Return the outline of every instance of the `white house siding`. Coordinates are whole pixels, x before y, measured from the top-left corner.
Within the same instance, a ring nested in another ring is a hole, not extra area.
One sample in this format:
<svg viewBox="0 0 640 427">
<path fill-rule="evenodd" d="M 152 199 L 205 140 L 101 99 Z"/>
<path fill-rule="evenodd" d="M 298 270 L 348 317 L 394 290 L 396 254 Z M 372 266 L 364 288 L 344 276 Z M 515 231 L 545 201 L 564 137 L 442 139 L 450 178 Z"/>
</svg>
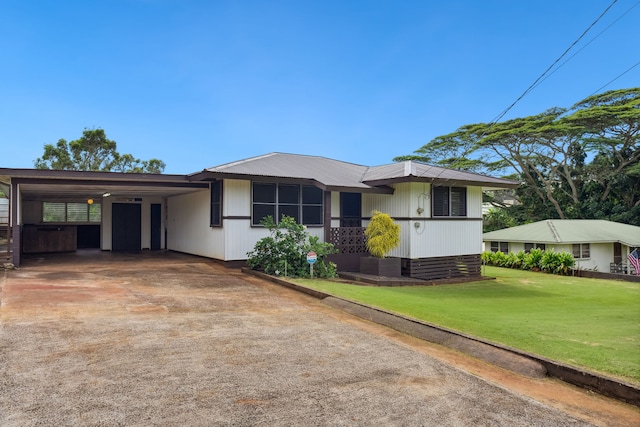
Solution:
<svg viewBox="0 0 640 427">
<path fill-rule="evenodd" d="M 208 189 L 184 195 L 175 196 L 168 199 L 167 216 L 167 249 L 218 259 L 224 259 L 224 244 L 225 236 L 224 229 L 220 227 L 210 227 L 210 193 Z"/>
<path fill-rule="evenodd" d="M 405 218 L 417 215 L 416 213 L 417 205 L 417 198 L 418 194 L 412 194 L 412 188 L 414 193 L 423 188 L 422 184 L 414 183 L 400 183 L 392 185 L 394 192 L 393 194 L 380 194 L 364 193 L 362 196 L 362 215 L 366 217 L 371 216 L 373 211 L 376 210 L 388 214 L 394 218 Z M 428 184 L 424 185 L 428 188 Z"/>
<path fill-rule="evenodd" d="M 394 218 L 401 227 L 400 246 L 391 252 L 390 256 L 409 258 L 420 258 L 474 254 L 479 254 L 482 250 L 482 222 L 478 220 L 482 217 L 481 201 L 482 197 L 482 187 L 468 187 L 467 194 L 467 218 L 477 219 L 472 221 L 467 221 L 463 219 L 449 220 L 443 219 L 431 220 L 431 188 L 429 183 L 401 183 L 393 185 L 395 190 L 393 195 L 363 194 L 363 216 L 375 209 L 388 214 Z"/>
<path fill-rule="evenodd" d="M 251 206 L 251 181 L 244 180 L 227 179 L 223 181 L 223 217 L 238 216 L 250 216 Z"/>
<path fill-rule="evenodd" d="M 613 261 L 613 243 L 590 243 L 590 257 L 585 259 L 576 259 L 576 267 L 581 269 L 590 270 L 594 270 L 602 272 L 610 272 L 610 265 Z M 572 253 L 572 245 L 566 245 L 564 249 L 567 252 Z M 626 253 L 622 253 L 624 260 L 626 257 Z"/>
<path fill-rule="evenodd" d="M 588 270 L 596 270 L 604 272 L 609 272 L 609 263 L 613 261 L 613 244 L 591 244 L 590 246 L 590 257 L 583 259 L 576 259 L 576 268 Z M 565 252 L 572 253 L 573 248 L 573 244 L 563 244 L 551 245 L 546 245 L 546 250 L 552 250 L 558 253 Z"/>
<path fill-rule="evenodd" d="M 482 218 L 482 187 L 467 187 L 467 217 L 472 218 Z"/>
<path fill-rule="evenodd" d="M 411 245 L 410 258 L 421 258 L 475 254 L 480 254 L 482 250 L 481 238 L 482 234 L 482 221 L 459 221 L 436 220 L 434 221 L 423 221 L 418 229 L 411 225 Z"/>
<path fill-rule="evenodd" d="M 330 226 L 333 227 L 340 227 L 340 214 L 341 210 L 340 201 L 340 192 L 331 192 L 331 218 L 332 218 Z"/>
</svg>

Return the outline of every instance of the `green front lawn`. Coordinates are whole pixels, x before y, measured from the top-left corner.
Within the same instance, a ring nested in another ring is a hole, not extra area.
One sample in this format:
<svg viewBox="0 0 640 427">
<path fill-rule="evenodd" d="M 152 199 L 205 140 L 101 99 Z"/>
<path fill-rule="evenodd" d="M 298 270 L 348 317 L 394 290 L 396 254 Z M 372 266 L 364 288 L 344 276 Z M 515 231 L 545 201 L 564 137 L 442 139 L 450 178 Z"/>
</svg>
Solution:
<svg viewBox="0 0 640 427">
<path fill-rule="evenodd" d="M 471 335 L 566 363 L 613 375 L 640 384 L 640 284 L 618 281 L 577 278 L 486 266 L 483 274 L 497 279 L 461 284 L 418 287 L 374 287 L 319 280 L 295 279 L 297 283 L 338 296 L 422 320 Z"/>
</svg>

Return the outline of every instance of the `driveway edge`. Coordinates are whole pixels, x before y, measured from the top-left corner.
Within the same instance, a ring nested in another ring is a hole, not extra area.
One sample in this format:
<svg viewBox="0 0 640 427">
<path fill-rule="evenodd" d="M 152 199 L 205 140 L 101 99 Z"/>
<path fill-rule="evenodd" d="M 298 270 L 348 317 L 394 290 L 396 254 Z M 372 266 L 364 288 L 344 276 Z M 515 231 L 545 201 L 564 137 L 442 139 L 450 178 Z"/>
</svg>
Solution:
<svg viewBox="0 0 640 427">
<path fill-rule="evenodd" d="M 484 340 L 432 324 L 335 296 L 250 269 L 242 268 L 243 273 L 253 275 L 319 299 L 331 307 L 337 308 L 364 319 L 380 324 L 421 339 L 448 347 L 501 367 L 529 377 L 549 376 L 591 391 L 640 407 L 640 387 L 593 372 L 571 366 L 533 354 Z"/>
</svg>

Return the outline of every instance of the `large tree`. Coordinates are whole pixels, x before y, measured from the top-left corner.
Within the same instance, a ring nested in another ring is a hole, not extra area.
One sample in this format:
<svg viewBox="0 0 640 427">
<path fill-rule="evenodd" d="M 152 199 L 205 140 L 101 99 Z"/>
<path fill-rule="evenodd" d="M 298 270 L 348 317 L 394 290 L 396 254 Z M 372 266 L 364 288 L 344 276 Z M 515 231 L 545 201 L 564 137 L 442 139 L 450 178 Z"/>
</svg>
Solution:
<svg viewBox="0 0 640 427">
<path fill-rule="evenodd" d="M 463 126 L 453 133 L 435 138 L 409 156 L 401 156 L 394 160 L 414 159 L 447 167 L 488 173 L 509 175 L 521 180 L 524 184 L 514 193 L 521 204 L 509 208 L 517 222 L 554 218 L 600 218 L 640 225 L 640 87 L 610 91 L 589 97 L 568 109 L 553 108 L 534 116 L 513 119 L 499 123 L 482 123 Z"/>
<path fill-rule="evenodd" d="M 43 156 L 35 160 L 34 164 L 37 169 L 74 170 L 91 171 L 107 171 L 137 173 L 162 173 L 166 165 L 163 161 L 157 159 L 143 160 L 138 159 L 130 154 L 122 154 L 118 153 L 115 141 L 108 139 L 103 129 L 85 129 L 81 138 L 68 142 L 64 139 L 58 140 L 57 145 L 45 144 Z"/>
</svg>

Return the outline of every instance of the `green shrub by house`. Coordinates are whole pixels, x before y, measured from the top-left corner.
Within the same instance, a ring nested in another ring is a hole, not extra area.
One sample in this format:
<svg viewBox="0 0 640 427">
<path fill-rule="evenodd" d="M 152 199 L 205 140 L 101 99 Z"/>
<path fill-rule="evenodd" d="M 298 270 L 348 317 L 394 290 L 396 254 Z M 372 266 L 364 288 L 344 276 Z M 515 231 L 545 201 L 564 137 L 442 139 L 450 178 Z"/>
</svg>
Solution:
<svg viewBox="0 0 640 427">
<path fill-rule="evenodd" d="M 325 256 L 337 252 L 331 243 L 320 242 L 318 236 L 311 236 L 304 225 L 299 224 L 291 217 L 283 216 L 279 223 L 275 224 L 273 217 L 269 216 L 260 221 L 262 225 L 269 230 L 270 236 L 260 239 L 256 244 L 253 250 L 247 253 L 248 258 L 247 262 L 250 268 L 263 271 L 268 274 L 279 276 L 306 277 L 310 276 L 310 267 L 306 257 L 311 250 L 317 254 L 317 260 L 314 264 L 314 276 L 321 278 L 331 278 L 337 275 L 337 267 L 334 263 L 325 261 Z"/>
<path fill-rule="evenodd" d="M 552 250 L 544 251 L 535 247 L 528 253 L 521 251 L 516 253 L 512 252 L 505 254 L 501 252 L 485 252 L 481 255 L 482 263 L 493 266 L 536 271 L 543 271 L 549 273 L 563 275 L 569 275 L 575 265 L 575 260 L 571 254 L 566 252 L 556 252 Z"/>
</svg>

